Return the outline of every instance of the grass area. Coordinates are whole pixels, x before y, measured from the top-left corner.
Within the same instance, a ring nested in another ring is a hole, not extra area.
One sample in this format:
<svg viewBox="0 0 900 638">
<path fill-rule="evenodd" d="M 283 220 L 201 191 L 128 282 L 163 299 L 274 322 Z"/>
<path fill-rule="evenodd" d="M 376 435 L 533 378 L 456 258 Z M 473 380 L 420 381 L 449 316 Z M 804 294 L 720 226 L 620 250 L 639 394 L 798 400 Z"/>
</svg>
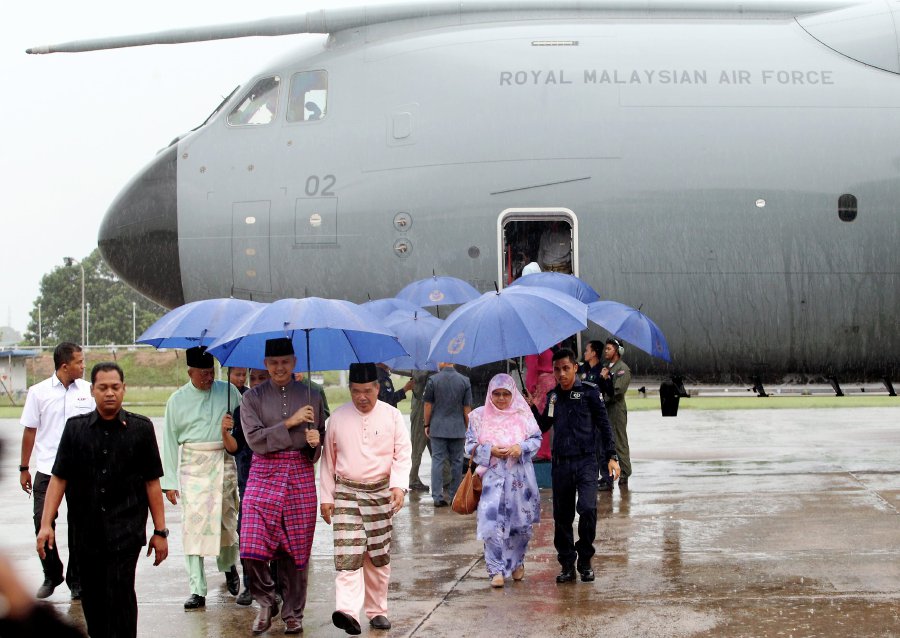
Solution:
<svg viewBox="0 0 900 638">
<path fill-rule="evenodd" d="M 175 350 L 161 351 L 141 348 L 127 351 L 90 350 L 87 355 L 87 374 L 96 362 L 114 360 L 123 368 L 128 386 L 125 408 L 149 416 L 163 416 L 166 400 L 176 388 L 188 382 L 183 352 Z M 792 409 L 811 409 L 849 407 L 900 407 L 900 398 L 881 395 L 857 395 L 841 397 L 820 395 L 808 396 L 773 396 L 762 398 L 747 394 L 732 396 L 703 396 L 680 399 L 679 410 Z M 340 371 L 322 372 L 330 408 L 335 409 L 350 400 L 348 388 L 340 387 Z M 52 356 L 45 355 L 29 360 L 27 367 L 28 385 L 48 377 L 53 371 Z M 630 411 L 658 411 L 660 407 L 658 396 L 652 394 L 645 398 L 633 390 L 628 393 L 628 407 Z M 7 396 L 1 396 L 0 401 L 0 418 L 20 418 L 21 407 L 12 406 Z M 408 398 L 398 406 L 405 415 L 410 412 L 410 402 Z M 395 387 L 402 387 L 407 378 L 394 376 Z"/>
<path fill-rule="evenodd" d="M 177 350 L 158 351 L 151 349 L 142 348 L 130 350 L 89 349 L 86 353 L 86 376 L 89 380 L 90 371 L 93 365 L 101 362 L 114 361 L 122 367 L 127 384 L 134 387 L 177 387 L 187 381 L 187 372 L 183 351 Z M 27 382 L 29 387 L 51 375 L 54 369 L 51 355 L 44 355 L 30 360 L 27 366 Z"/>
<path fill-rule="evenodd" d="M 150 417 L 160 417 L 164 415 L 165 404 L 169 397 L 177 388 L 176 386 L 168 387 L 134 387 L 128 386 L 125 398 L 125 409 L 134 412 Z M 349 390 L 338 386 L 326 387 L 326 395 L 330 408 L 333 410 L 350 400 Z M 22 406 L 11 406 L 8 398 L 4 397 L 0 402 L 0 418 L 18 419 L 21 415 Z M 408 398 L 397 406 L 405 415 L 410 412 L 410 402 Z"/>
</svg>

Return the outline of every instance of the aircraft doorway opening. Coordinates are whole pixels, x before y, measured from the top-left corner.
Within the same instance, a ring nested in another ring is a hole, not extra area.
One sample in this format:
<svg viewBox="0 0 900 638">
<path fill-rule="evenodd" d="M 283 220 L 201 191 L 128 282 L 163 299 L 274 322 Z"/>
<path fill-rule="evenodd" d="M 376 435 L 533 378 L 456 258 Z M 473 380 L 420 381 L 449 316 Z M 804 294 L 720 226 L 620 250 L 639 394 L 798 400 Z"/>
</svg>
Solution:
<svg viewBox="0 0 900 638">
<path fill-rule="evenodd" d="M 501 288 L 507 286 L 524 274 L 540 271 L 553 271 L 577 275 L 577 221 L 575 215 L 567 209 L 510 209 L 501 213 L 498 230 L 500 263 L 498 270 Z"/>
<path fill-rule="evenodd" d="M 556 209 L 508 209 L 501 214 L 498 220 L 498 240 L 499 246 L 498 283 L 501 288 L 509 285 L 524 273 L 552 271 L 578 275 L 578 231 L 577 218 L 571 210 L 562 208 Z M 572 349 L 577 353 L 581 353 L 581 334 L 579 333 L 559 345 Z"/>
</svg>

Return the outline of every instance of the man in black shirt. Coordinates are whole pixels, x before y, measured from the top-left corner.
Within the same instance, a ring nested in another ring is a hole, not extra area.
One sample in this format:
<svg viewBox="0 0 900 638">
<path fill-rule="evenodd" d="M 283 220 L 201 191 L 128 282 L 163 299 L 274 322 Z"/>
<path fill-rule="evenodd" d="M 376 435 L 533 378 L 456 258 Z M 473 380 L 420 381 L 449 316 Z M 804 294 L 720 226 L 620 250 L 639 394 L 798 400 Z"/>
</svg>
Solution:
<svg viewBox="0 0 900 638">
<path fill-rule="evenodd" d="M 125 391 L 124 374 L 116 363 L 99 363 L 91 371 L 91 391 L 96 403 L 95 411 L 68 419 L 61 438 L 48 489 L 37 544 L 42 559 L 47 549 L 55 546 L 53 523 L 64 493 L 67 500 L 69 525 L 75 532 L 84 557 L 81 576 L 83 608 L 89 634 L 94 638 L 137 636 L 137 605 L 134 587 L 136 565 L 142 546 L 147 543 L 146 524 L 149 510 L 155 528 L 146 554 L 156 551 L 154 565 L 159 565 L 168 554 L 163 501 L 159 479 L 163 471 L 153 426 L 148 418 L 121 410 Z"/>
<path fill-rule="evenodd" d="M 554 542 L 562 569 L 556 580 L 559 584 L 575 580 L 576 561 L 581 580 L 587 582 L 595 580 L 591 562 L 594 552 L 593 544 L 596 533 L 597 505 L 598 448 L 603 450 L 602 457 L 614 479 L 619 472 L 614 439 L 603 402 L 595 385 L 577 379 L 578 366 L 574 352 L 562 348 L 553 355 L 553 371 L 558 384 L 548 395 L 543 414 L 538 414 L 529 395 L 527 399 L 542 431 L 554 428 L 551 475 L 553 500 Z M 572 526 L 576 511 L 579 515 L 578 542 L 574 541 Z"/>
</svg>

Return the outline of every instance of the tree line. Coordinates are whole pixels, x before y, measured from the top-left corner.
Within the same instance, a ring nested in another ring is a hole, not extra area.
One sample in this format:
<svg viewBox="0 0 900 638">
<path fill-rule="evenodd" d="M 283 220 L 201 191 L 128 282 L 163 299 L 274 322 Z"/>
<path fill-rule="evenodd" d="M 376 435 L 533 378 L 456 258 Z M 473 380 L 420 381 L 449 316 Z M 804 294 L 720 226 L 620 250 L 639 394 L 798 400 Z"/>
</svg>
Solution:
<svg viewBox="0 0 900 638">
<path fill-rule="evenodd" d="M 89 304 L 89 322 L 86 311 L 87 345 L 129 344 L 133 342 L 133 311 L 135 322 L 135 332 L 137 337 L 165 313 L 166 309 L 136 292 L 118 278 L 102 258 L 98 248 L 80 262 L 84 267 L 84 305 Z M 38 345 L 40 340 L 44 345 L 52 346 L 62 341 L 82 342 L 82 322 L 81 269 L 76 260 L 70 265 L 64 263 L 42 277 L 39 295 L 34 302 L 24 340 L 29 345 Z"/>
</svg>

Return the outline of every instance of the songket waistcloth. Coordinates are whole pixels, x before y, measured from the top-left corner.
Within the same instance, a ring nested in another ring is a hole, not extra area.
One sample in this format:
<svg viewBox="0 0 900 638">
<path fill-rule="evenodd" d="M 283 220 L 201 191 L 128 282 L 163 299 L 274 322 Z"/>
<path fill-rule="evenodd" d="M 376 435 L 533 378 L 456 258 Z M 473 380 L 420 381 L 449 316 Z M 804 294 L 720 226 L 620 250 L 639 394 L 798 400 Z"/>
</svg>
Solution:
<svg viewBox="0 0 900 638">
<path fill-rule="evenodd" d="M 262 455 L 254 453 L 242 506 L 242 526 L 240 538 L 240 554 L 242 559 L 268 561 L 285 554 L 291 556 L 298 569 L 304 569 L 309 561 L 316 519 L 317 497 L 313 463 L 306 455 L 294 450 L 285 450 Z"/>
<path fill-rule="evenodd" d="M 238 543 L 237 526 L 237 477 L 234 461 L 226 452 L 222 442 L 194 442 L 183 444 L 180 468 L 180 482 L 183 511 L 183 542 L 185 555 L 217 556 L 222 548 Z"/>
<path fill-rule="evenodd" d="M 373 483 L 355 482 L 337 475 L 333 521 L 335 556 L 335 566 L 338 571 L 356 570 L 363 567 L 364 554 L 368 553 L 373 566 L 380 567 L 390 564 L 390 545 L 392 530 L 392 508 L 390 498 L 389 477 Z"/>
</svg>

